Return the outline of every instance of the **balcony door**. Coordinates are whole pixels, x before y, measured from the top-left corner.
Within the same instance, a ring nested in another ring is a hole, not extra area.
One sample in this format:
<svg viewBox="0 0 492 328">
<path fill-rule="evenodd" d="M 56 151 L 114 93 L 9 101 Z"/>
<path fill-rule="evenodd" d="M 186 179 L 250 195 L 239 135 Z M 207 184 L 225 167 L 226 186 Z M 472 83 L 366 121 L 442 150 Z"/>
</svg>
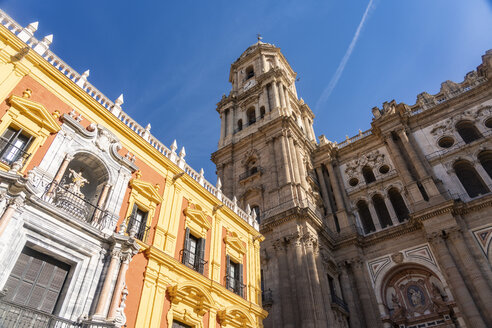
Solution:
<svg viewBox="0 0 492 328">
<path fill-rule="evenodd" d="M 70 267 L 69 265 L 44 254 L 38 252 L 26 247 L 20 255 L 6 283 L 7 292 L 5 300 L 42 311 L 49 313 L 53 312 L 62 292 Z"/>
</svg>

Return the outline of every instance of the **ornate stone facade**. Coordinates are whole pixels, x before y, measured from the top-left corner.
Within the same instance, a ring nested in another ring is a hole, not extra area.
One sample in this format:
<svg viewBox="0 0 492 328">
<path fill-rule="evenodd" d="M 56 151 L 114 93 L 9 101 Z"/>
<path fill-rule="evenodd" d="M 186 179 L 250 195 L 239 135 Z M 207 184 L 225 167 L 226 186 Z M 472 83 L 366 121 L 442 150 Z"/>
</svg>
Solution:
<svg viewBox="0 0 492 328">
<path fill-rule="evenodd" d="M 412 107 L 392 100 L 372 109 L 374 117 L 369 130 L 338 143 L 329 141 L 322 135 L 317 143 L 312 126 L 314 115 L 302 99 L 298 99 L 295 84 L 296 75 L 278 47 L 259 41 L 250 47 L 232 64 L 229 79 L 233 90 L 216 105 L 222 122 L 218 149 L 212 156 L 226 196 L 238 195 L 238 204 L 255 209 L 265 240 L 261 246 L 264 291 L 263 306 L 270 312 L 264 327 L 492 327 L 490 308 L 492 300 L 492 222 L 492 151 L 490 143 L 492 132 L 492 49 L 483 56 L 481 65 L 460 83 L 445 81 L 437 95 L 421 93 Z"/>
</svg>

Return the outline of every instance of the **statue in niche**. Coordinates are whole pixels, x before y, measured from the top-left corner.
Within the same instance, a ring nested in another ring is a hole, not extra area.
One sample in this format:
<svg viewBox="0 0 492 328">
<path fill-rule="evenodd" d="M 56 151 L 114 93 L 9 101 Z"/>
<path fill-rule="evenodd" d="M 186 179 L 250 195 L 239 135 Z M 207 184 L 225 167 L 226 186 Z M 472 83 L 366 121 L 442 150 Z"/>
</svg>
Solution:
<svg viewBox="0 0 492 328">
<path fill-rule="evenodd" d="M 89 184 L 89 181 L 85 178 L 82 175 L 83 170 L 81 168 L 77 173 L 74 169 L 69 169 L 70 172 L 69 177 L 71 180 L 71 182 L 65 186 L 69 191 L 73 193 L 82 198 L 84 198 L 84 196 L 82 192 L 81 193 L 81 189 L 85 184 Z"/>
<path fill-rule="evenodd" d="M 392 295 L 393 311 L 391 318 L 394 320 L 399 320 L 405 318 L 406 310 L 404 307 L 402 307 L 396 294 L 393 293 Z"/>
</svg>

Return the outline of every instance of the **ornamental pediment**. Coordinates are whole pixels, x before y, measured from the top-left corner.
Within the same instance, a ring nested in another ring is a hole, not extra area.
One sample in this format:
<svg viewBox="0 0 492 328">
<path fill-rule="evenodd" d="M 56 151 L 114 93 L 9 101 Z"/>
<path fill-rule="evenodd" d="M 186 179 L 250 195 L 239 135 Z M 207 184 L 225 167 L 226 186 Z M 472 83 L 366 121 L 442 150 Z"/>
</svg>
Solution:
<svg viewBox="0 0 492 328">
<path fill-rule="evenodd" d="M 194 204 L 193 208 L 189 205 L 184 211 L 186 218 L 186 226 L 202 238 L 204 238 L 208 230 L 211 229 L 212 225 L 208 218 L 209 217 L 206 212 L 202 210 L 200 206 Z"/>
<path fill-rule="evenodd" d="M 29 89 L 24 92 L 24 97 L 20 97 L 13 95 L 8 99 L 9 104 L 13 107 L 19 111 L 20 115 L 24 116 L 34 123 L 40 127 L 45 129 L 51 133 L 59 132 L 60 126 L 50 112 L 42 105 L 36 102 L 29 100 L 31 92 Z"/>
<path fill-rule="evenodd" d="M 241 260 L 242 256 L 246 253 L 246 248 L 243 241 L 240 238 L 235 232 L 230 233 L 224 237 L 224 241 L 226 245 L 227 251 L 227 253 L 237 260 L 238 261 L 242 262 Z"/>
<path fill-rule="evenodd" d="M 149 182 L 144 181 L 139 179 L 141 175 L 137 173 L 137 174 L 136 178 L 132 179 L 129 183 L 132 189 L 133 189 L 143 196 L 143 197 L 156 204 L 157 205 L 161 203 L 162 201 L 162 196 L 158 193 L 159 187 L 153 185 Z"/>
</svg>

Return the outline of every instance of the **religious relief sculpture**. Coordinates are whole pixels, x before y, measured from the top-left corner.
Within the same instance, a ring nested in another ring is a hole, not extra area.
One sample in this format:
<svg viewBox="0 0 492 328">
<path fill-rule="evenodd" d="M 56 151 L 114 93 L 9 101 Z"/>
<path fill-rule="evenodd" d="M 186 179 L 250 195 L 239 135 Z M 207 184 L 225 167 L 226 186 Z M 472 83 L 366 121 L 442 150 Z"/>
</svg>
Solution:
<svg viewBox="0 0 492 328">
<path fill-rule="evenodd" d="M 422 325 L 426 326 L 428 322 L 434 326 L 437 322 L 446 323 L 446 327 L 454 327 L 453 323 L 451 319 L 453 302 L 447 302 L 443 299 L 440 286 L 442 287 L 440 280 L 431 273 L 419 268 L 410 268 L 396 273 L 387 280 L 387 284 L 384 288 L 385 302 L 389 311 L 389 315 L 386 320 L 393 325 L 401 326 Z"/>
<path fill-rule="evenodd" d="M 81 189 L 85 184 L 89 184 L 88 180 L 82 176 L 82 169 L 77 172 L 73 169 L 69 169 L 70 172 L 69 177 L 71 179 L 71 183 L 66 184 L 64 187 L 69 191 L 82 198 L 86 197 L 82 194 Z"/>
<path fill-rule="evenodd" d="M 68 178 L 71 182 L 63 184 L 55 189 L 54 205 L 68 212 L 80 220 L 90 220 L 89 215 L 90 207 L 85 199 L 85 196 L 80 189 L 90 182 L 82 174 L 83 170 L 81 168 L 78 172 L 72 169 L 69 169 L 69 174 Z"/>
</svg>

